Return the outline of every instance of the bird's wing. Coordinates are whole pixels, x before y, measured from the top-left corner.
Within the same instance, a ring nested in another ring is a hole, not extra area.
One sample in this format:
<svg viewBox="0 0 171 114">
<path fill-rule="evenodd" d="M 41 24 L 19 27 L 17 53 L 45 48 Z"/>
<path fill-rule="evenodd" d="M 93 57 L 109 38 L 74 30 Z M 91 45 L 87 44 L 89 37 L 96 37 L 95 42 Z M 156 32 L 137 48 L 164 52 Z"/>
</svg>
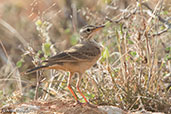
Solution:
<svg viewBox="0 0 171 114">
<path fill-rule="evenodd" d="M 44 62 L 47 62 L 51 64 L 52 63 L 56 63 L 60 62 L 58 63 L 63 62 L 61 63 L 68 62 L 75 62 L 90 61 L 94 58 L 99 54 L 100 54 L 100 49 L 98 47 L 91 44 L 87 44 L 83 43 L 85 44 L 78 44 L 74 46 L 69 49 L 62 52 L 56 55 L 51 57 L 47 60 Z"/>
</svg>

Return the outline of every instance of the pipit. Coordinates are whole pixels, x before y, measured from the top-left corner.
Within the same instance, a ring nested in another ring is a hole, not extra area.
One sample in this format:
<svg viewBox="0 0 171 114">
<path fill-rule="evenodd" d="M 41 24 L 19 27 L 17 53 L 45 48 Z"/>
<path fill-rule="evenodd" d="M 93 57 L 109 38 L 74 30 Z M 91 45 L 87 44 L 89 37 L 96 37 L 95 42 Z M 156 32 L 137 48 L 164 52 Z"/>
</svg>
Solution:
<svg viewBox="0 0 171 114">
<path fill-rule="evenodd" d="M 71 77 L 75 74 L 73 73 L 78 73 L 78 79 L 76 85 L 76 87 L 78 91 L 88 105 L 90 105 L 90 104 L 86 98 L 80 90 L 79 87 L 82 76 L 85 71 L 95 64 L 100 57 L 101 55 L 101 46 L 97 43 L 92 38 L 96 32 L 97 31 L 98 31 L 104 27 L 104 25 L 97 26 L 89 25 L 84 27 L 80 30 L 80 36 L 81 42 L 70 48 L 61 52 L 58 54 L 47 59 L 48 60 L 46 60 L 42 62 L 47 64 L 40 66 L 39 66 L 29 70 L 25 73 L 30 73 L 37 70 L 44 69 L 52 69 L 68 71 L 69 72 L 69 76 L 67 86 L 70 91 L 74 97 L 77 102 L 77 103 L 81 104 L 78 99 L 77 96 L 73 90 L 71 86 Z"/>
</svg>

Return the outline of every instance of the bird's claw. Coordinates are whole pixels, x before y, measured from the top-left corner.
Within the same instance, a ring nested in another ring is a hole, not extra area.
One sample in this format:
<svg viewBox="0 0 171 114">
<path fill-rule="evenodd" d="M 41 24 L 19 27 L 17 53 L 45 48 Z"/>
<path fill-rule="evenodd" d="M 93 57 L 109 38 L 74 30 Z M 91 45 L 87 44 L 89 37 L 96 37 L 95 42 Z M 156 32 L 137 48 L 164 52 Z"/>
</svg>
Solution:
<svg viewBox="0 0 171 114">
<path fill-rule="evenodd" d="M 85 103 L 88 104 L 86 105 L 92 108 L 97 108 L 97 106 L 89 103 L 90 102 Z"/>
</svg>

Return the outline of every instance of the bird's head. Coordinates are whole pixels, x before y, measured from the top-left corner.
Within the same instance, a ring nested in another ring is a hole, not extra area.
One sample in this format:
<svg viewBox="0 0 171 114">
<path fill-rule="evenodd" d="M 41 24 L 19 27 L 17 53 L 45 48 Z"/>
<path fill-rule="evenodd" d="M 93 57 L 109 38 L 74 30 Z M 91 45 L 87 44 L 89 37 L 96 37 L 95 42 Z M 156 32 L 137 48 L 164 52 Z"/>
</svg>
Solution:
<svg viewBox="0 0 171 114">
<path fill-rule="evenodd" d="M 84 26 L 84 27 L 80 29 L 80 35 L 82 40 L 86 40 L 91 39 L 94 34 L 98 31 L 105 27 L 104 25 L 97 26 L 93 25 L 86 25 L 88 26 Z"/>
</svg>

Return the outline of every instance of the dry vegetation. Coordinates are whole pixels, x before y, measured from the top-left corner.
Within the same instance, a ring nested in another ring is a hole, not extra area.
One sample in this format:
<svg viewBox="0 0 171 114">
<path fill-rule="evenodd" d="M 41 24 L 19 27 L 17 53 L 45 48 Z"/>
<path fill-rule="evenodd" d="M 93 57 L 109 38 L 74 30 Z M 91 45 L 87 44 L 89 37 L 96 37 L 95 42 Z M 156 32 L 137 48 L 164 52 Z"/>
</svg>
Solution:
<svg viewBox="0 0 171 114">
<path fill-rule="evenodd" d="M 170 32 L 171 24 L 171 2 L 168 0 L 151 0 L 147 2 L 132 0 L 99 0 L 95 1 L 91 0 L 78 1 L 74 0 L 53 0 L 49 1 L 43 0 L 28 0 L 23 2 L 23 0 L 5 0 L 0 3 L 0 89 L 0 107 L 9 104 L 14 104 L 28 102 L 39 99 L 44 100 L 59 98 L 61 99 L 72 98 L 72 96 L 66 86 L 68 73 L 61 71 L 50 70 L 48 71 L 41 71 L 28 75 L 23 75 L 23 72 L 32 67 L 40 65 L 42 60 L 44 60 L 50 56 L 55 54 L 76 44 L 79 40 L 79 29 L 86 24 L 106 24 L 105 29 L 94 38 L 102 44 L 104 48 L 101 59 L 90 69 L 86 72 L 82 81 L 81 88 L 86 97 L 93 103 L 99 105 L 111 105 L 116 106 L 124 110 L 135 111 L 139 110 L 158 111 L 167 113 L 171 113 L 171 86 L 171 78 L 171 30 Z M 75 76 L 73 79 L 73 87 L 75 87 Z"/>
</svg>

